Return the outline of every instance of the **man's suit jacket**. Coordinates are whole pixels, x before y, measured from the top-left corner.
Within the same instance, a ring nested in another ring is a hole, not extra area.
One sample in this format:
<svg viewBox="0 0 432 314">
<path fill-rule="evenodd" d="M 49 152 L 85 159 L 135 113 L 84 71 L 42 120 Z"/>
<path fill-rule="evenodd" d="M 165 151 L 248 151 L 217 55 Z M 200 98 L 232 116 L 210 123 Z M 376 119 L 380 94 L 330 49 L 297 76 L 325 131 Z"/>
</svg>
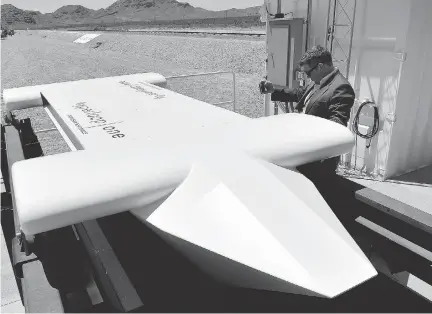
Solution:
<svg viewBox="0 0 432 314">
<path fill-rule="evenodd" d="M 350 117 L 350 112 L 354 102 L 355 96 L 354 91 L 347 79 L 340 73 L 338 69 L 336 69 L 325 77 L 320 83 L 319 89 L 313 94 L 309 100 L 305 113 L 321 117 L 341 124 L 347 126 L 347 123 Z M 313 89 L 315 83 L 313 82 L 305 87 L 301 87 L 294 89 L 286 89 L 276 90 L 272 93 L 271 98 L 272 101 L 297 102 L 296 111 L 301 112 L 305 105 L 304 101 L 309 92 Z"/>
</svg>

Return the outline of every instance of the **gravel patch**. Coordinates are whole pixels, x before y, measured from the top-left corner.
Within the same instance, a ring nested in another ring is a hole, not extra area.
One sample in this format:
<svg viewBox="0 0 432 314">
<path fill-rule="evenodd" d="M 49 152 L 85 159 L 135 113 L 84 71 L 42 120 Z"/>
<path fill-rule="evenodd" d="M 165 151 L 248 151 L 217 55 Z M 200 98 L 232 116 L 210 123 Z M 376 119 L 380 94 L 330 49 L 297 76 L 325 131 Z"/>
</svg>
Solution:
<svg viewBox="0 0 432 314">
<path fill-rule="evenodd" d="M 263 99 L 258 90 L 258 83 L 265 73 L 265 39 L 219 37 L 150 35 L 146 34 L 105 33 L 86 44 L 76 44 L 72 42 L 86 32 L 44 31 L 18 31 L 15 36 L 2 40 L 2 74 L 1 79 L 2 89 L 67 81 L 148 72 L 157 72 L 168 78 L 168 88 L 188 96 L 211 103 L 230 101 L 233 97 L 232 82 L 232 75 L 228 74 L 185 78 L 169 78 L 171 76 L 206 72 L 227 71 L 236 72 L 236 111 L 241 114 L 253 118 L 264 115 Z M 33 108 L 16 113 L 19 118 L 30 117 L 36 130 L 54 127 L 41 108 Z M 46 154 L 69 150 L 65 143 L 57 144 L 62 141 L 56 131 L 38 135 Z M 221 106 L 231 111 L 233 104 L 226 104 Z M 93 48 L 97 42 L 101 43 L 97 49 Z"/>
</svg>

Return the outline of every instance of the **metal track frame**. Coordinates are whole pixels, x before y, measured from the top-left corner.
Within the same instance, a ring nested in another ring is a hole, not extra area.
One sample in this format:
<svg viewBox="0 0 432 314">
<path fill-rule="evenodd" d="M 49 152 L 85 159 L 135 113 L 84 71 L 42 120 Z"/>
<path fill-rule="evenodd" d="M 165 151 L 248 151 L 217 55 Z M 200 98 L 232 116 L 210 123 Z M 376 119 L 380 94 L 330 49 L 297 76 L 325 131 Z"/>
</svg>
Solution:
<svg viewBox="0 0 432 314">
<path fill-rule="evenodd" d="M 82 293 L 68 293 L 64 294 L 51 286 L 48 280 L 40 258 L 31 252 L 25 253 L 21 244 L 27 241 L 23 238 L 18 240 L 21 235 L 18 216 L 15 207 L 15 201 L 13 195 L 13 185 L 10 174 L 12 165 L 16 162 L 30 158 L 41 157 L 43 154 L 34 132 L 29 123 L 14 123 L 14 125 L 2 126 L 2 155 L 7 157 L 5 161 L 2 157 L 2 170 L 6 191 L 12 196 L 13 224 L 15 235 L 12 239 L 7 240 L 12 252 L 12 259 L 19 289 L 27 312 L 56 312 L 61 313 L 70 310 L 74 312 L 83 310 L 87 311 L 98 308 L 104 311 L 127 312 L 136 311 L 143 307 L 143 303 L 124 270 L 96 220 L 75 224 L 72 228 L 87 252 L 89 263 L 95 276 L 91 275 L 89 283 Z M 76 149 L 56 122 L 57 129 L 68 144 L 72 151 Z M 81 299 L 72 303 L 66 299 L 69 297 Z M 39 299 L 41 294 L 45 295 L 43 300 Z M 28 139 L 37 140 L 28 143 Z M 59 241 L 58 245 L 64 245 Z M 97 288 L 94 280 L 97 282 Z"/>
</svg>

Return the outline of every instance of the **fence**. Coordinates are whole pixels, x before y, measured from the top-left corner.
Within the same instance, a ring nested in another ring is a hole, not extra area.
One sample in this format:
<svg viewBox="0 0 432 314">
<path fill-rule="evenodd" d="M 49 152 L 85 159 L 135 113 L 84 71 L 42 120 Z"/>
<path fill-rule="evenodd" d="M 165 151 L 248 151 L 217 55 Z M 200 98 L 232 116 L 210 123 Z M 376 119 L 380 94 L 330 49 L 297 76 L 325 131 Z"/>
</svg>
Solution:
<svg viewBox="0 0 432 314">
<path fill-rule="evenodd" d="M 233 80 L 232 88 L 233 94 L 233 99 L 230 101 L 226 101 L 222 102 L 214 103 L 211 105 L 220 106 L 231 103 L 233 104 L 233 111 L 236 112 L 236 79 L 235 74 L 234 72 L 226 71 L 217 71 L 217 72 L 197 73 L 184 75 L 172 76 L 166 77 L 166 79 L 173 79 L 184 78 L 201 76 L 205 76 L 223 74 L 232 74 Z"/>
</svg>

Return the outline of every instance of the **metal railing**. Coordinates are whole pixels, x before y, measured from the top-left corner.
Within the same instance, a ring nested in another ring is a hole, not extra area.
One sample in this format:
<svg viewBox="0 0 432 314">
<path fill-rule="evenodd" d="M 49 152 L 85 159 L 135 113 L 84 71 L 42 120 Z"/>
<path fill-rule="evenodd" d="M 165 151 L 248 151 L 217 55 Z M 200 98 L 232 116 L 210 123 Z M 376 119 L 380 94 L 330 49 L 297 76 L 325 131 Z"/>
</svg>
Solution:
<svg viewBox="0 0 432 314">
<path fill-rule="evenodd" d="M 218 71 L 216 72 L 198 73 L 183 75 L 174 76 L 166 77 L 166 79 L 186 78 L 189 77 L 204 76 L 222 74 L 232 74 L 233 78 L 233 84 L 232 88 L 233 92 L 233 99 L 230 101 L 226 101 L 222 102 L 214 103 L 211 105 L 219 106 L 231 103 L 233 104 L 233 111 L 236 112 L 236 80 L 235 73 L 230 71 Z"/>
</svg>

